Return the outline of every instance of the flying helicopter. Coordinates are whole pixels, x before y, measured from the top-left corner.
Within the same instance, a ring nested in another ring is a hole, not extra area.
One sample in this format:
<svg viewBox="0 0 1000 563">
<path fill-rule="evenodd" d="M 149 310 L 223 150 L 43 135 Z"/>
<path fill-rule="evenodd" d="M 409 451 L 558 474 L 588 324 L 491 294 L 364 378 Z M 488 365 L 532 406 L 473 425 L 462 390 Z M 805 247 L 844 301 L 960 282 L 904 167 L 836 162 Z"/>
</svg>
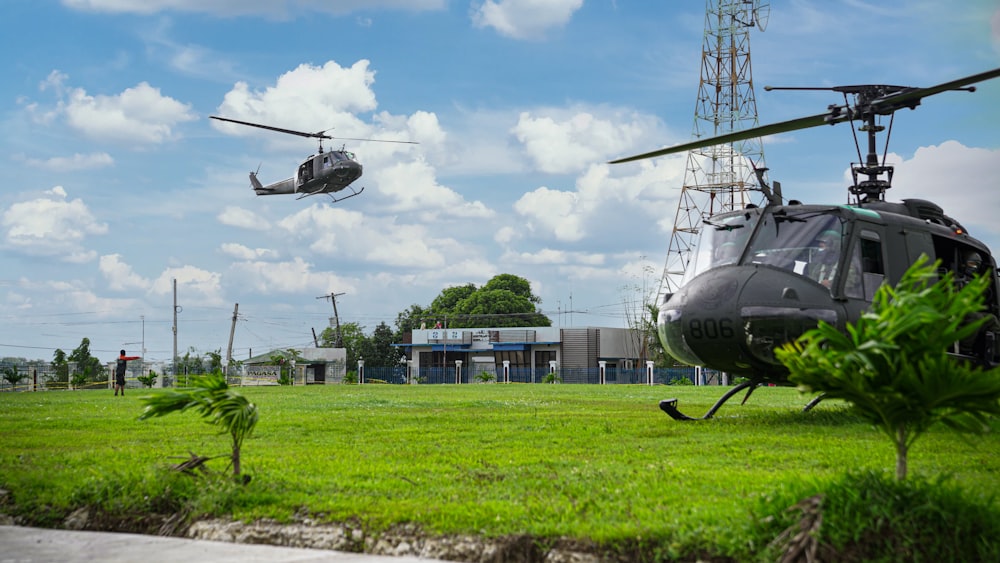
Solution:
<svg viewBox="0 0 1000 563">
<path fill-rule="evenodd" d="M 305 132 L 281 128 L 217 116 L 209 116 L 213 119 L 304 137 L 320 139 L 317 153 L 306 158 L 299 166 L 295 175 L 290 178 L 266 185 L 261 184 L 257 177 L 259 170 L 250 172 L 249 176 L 252 188 L 257 195 L 300 194 L 296 199 L 318 194 L 328 194 L 335 203 L 360 194 L 365 189 L 356 190 L 350 185 L 362 176 L 363 167 L 356 159 L 355 154 L 344 149 L 324 151 L 322 140 L 336 138 L 325 133 L 329 130 L 314 132 Z M 412 141 L 346 138 L 337 138 L 341 140 L 366 141 L 411 144 L 419 144 Z M 335 195 L 346 188 L 350 189 L 351 194 L 339 198 Z"/>
<path fill-rule="evenodd" d="M 886 130 L 878 117 L 889 116 L 888 135 L 896 110 L 917 108 L 926 97 L 949 91 L 976 91 L 971 85 L 1000 76 L 999 68 L 925 88 L 884 85 L 859 85 L 824 88 L 769 88 L 764 90 L 829 90 L 843 94 L 844 104 L 830 105 L 824 113 L 698 140 L 612 161 L 622 163 L 762 136 L 845 122 L 860 123 L 854 132 L 859 161 L 850 165 L 853 177 L 848 204 L 809 204 L 783 199 L 779 182 L 764 183 L 764 169 L 755 170 L 767 203 L 706 217 L 677 291 L 662 298 L 656 328 L 664 349 L 678 360 L 744 377 L 745 381 L 731 388 L 700 419 L 711 418 L 725 402 L 745 389 L 744 403 L 760 385 L 790 386 L 787 369 L 775 358 L 774 350 L 824 321 L 843 330 L 869 307 L 877 288 L 884 283 L 895 284 L 923 253 L 943 267 L 962 274 L 971 259 L 979 258 L 976 273 L 990 276 L 986 311 L 1000 318 L 997 288 L 1000 283 L 996 263 L 988 248 L 934 202 L 921 199 L 885 200 L 885 193 L 891 186 L 893 170 L 877 152 L 876 135 Z M 971 346 L 948 351 L 991 367 L 1000 363 L 993 331 L 985 330 Z M 678 411 L 676 398 L 660 401 L 660 409 L 676 420 L 696 420 Z M 867 134 L 867 153 L 863 159 L 857 131 Z M 804 408 L 811 409 L 822 397 L 817 397 Z"/>
</svg>

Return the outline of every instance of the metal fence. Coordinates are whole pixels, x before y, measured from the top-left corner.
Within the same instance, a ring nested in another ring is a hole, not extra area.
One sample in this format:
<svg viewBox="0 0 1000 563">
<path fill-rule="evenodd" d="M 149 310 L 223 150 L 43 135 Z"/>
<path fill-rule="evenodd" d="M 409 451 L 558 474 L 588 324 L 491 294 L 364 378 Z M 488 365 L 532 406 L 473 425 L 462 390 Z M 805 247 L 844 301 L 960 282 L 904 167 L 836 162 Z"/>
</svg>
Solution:
<svg viewBox="0 0 1000 563">
<path fill-rule="evenodd" d="M 384 367 L 365 366 L 360 383 L 404 384 L 408 383 L 431 384 L 467 384 L 500 382 L 519 383 L 625 384 L 663 384 L 726 385 L 730 383 L 723 373 L 713 370 L 703 369 L 690 366 L 666 368 L 654 368 L 651 375 L 645 368 L 628 369 L 604 368 L 602 378 L 602 368 L 562 368 L 553 372 L 546 368 L 509 368 L 505 379 L 502 370 L 492 373 L 483 372 L 472 369 L 453 367 L 423 367 L 408 375 L 407 368 L 402 366 Z"/>
<path fill-rule="evenodd" d="M 493 373 L 470 367 L 423 367 L 418 370 L 410 370 L 406 365 L 384 367 L 364 366 L 362 372 L 354 371 L 355 381 L 364 384 L 471 384 L 494 383 L 533 383 L 671 385 L 682 384 L 705 385 L 727 385 L 732 383 L 726 375 L 717 371 L 688 366 L 652 369 L 651 373 L 644 368 L 622 369 L 613 367 L 599 368 L 560 368 L 553 372 L 548 368 L 508 368 L 506 376 L 501 369 Z M 53 381 L 54 374 L 39 370 L 13 386 L 4 381 L 0 381 L 0 391 L 15 392 L 53 390 L 64 390 L 70 387 L 67 383 Z M 278 385 L 277 377 L 255 377 L 256 373 L 227 378 L 231 385 Z M 186 376 L 175 378 L 162 374 L 159 386 L 168 387 L 187 384 Z M 86 383 L 81 389 L 110 388 L 110 381 L 99 381 Z M 126 388 L 140 388 L 145 386 L 134 377 L 127 377 Z M 306 384 L 301 378 L 295 378 L 294 385 Z"/>
</svg>

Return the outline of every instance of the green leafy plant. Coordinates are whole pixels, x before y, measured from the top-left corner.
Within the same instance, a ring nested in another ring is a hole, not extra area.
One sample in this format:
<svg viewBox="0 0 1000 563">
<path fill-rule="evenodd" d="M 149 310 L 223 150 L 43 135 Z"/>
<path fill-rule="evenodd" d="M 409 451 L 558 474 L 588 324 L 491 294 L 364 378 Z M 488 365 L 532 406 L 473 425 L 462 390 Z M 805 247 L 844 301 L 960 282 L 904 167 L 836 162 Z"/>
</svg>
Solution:
<svg viewBox="0 0 1000 563">
<path fill-rule="evenodd" d="M 553 372 L 549 372 L 542 380 L 543 383 L 547 383 L 552 384 L 559 383 L 561 382 L 561 378 Z"/>
<path fill-rule="evenodd" d="M 481 383 L 486 383 L 495 382 L 497 378 L 495 374 L 487 372 L 485 369 L 475 376 L 475 380 Z"/>
<path fill-rule="evenodd" d="M 80 371 L 75 371 L 69 375 L 71 385 L 74 389 L 78 389 L 85 385 L 87 381 L 88 377 L 87 373 Z"/>
<path fill-rule="evenodd" d="M 949 477 L 926 478 L 917 476 L 900 482 L 882 471 L 850 471 L 830 479 L 812 479 L 791 483 L 776 492 L 761 496 L 751 524 L 743 536 L 758 545 L 766 546 L 758 561 L 995 561 L 1000 555 L 1000 545 L 982 540 L 1000 533 L 999 513 L 991 498 L 958 487 Z M 792 557 L 797 551 L 800 559 Z"/>
<path fill-rule="evenodd" d="M 345 384 L 358 384 L 358 377 L 356 371 L 349 371 L 345 373 L 342 382 Z"/>
<path fill-rule="evenodd" d="M 22 380 L 26 378 L 26 374 L 20 373 L 16 366 L 4 366 L 0 370 L 0 374 L 2 374 L 2 379 L 12 387 L 12 390 L 16 390 L 18 383 Z"/>
<path fill-rule="evenodd" d="M 258 412 L 256 406 L 241 395 L 231 390 L 222 374 L 191 376 L 192 387 L 149 396 L 142 399 L 146 406 L 138 420 L 162 416 L 174 412 L 182 412 L 194 408 L 208 422 L 222 427 L 224 432 L 229 433 L 232 447 L 231 459 L 234 477 L 239 477 L 241 473 L 240 453 L 243 442 L 252 432 L 258 420 Z"/>
<path fill-rule="evenodd" d="M 979 277 L 957 290 L 951 272 L 938 278 L 937 267 L 924 256 L 909 268 L 895 288 L 885 284 L 877 291 L 870 310 L 843 332 L 826 322 L 776 351 L 776 355 L 790 370 L 790 380 L 805 391 L 823 393 L 825 397 L 846 400 L 854 411 L 881 431 L 894 443 L 896 452 L 896 478 L 906 478 L 909 449 L 921 435 L 938 422 L 960 431 L 981 432 L 987 427 L 987 417 L 1000 414 L 1000 369 L 986 370 L 946 353 L 954 344 L 976 333 L 986 318 L 975 318 L 983 305 L 983 293 L 988 286 L 989 278 Z"/>
<path fill-rule="evenodd" d="M 155 384 L 157 376 L 153 370 L 151 370 L 145 375 L 140 375 L 135 378 L 147 388 L 151 388 Z"/>
</svg>

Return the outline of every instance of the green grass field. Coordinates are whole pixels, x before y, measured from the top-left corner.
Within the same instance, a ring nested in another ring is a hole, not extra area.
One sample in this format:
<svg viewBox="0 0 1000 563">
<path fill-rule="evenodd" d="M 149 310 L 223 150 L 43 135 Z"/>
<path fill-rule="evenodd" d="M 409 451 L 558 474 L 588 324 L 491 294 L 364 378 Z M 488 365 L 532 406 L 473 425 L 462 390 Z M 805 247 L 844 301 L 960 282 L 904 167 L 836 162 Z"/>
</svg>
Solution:
<svg viewBox="0 0 1000 563">
<path fill-rule="evenodd" d="M 478 385 L 257 387 L 238 389 L 259 406 L 260 422 L 243 447 L 243 471 L 253 478 L 248 485 L 212 495 L 203 491 L 197 512 L 248 520 L 266 517 L 285 521 L 304 511 L 332 522 L 357 521 L 373 531 L 411 522 L 431 533 L 583 538 L 602 544 L 646 542 L 684 551 L 707 545 L 724 553 L 741 550 L 738 534 L 763 498 L 860 470 L 893 471 L 895 455 L 888 440 L 837 404 L 822 404 L 808 414 L 799 411 L 809 398 L 787 388 L 760 388 L 742 407 L 737 396 L 711 421 L 682 423 L 671 420 L 656 407 L 660 398 L 679 397 L 682 411 L 700 416 L 726 388 L 680 386 Z M 143 405 L 139 397 L 156 391 L 131 391 L 123 398 L 104 391 L 0 393 L 0 486 L 12 492 L 13 512 L 36 524 L 56 526 L 77 505 L 99 503 L 125 511 L 156 509 L 154 500 L 193 478 L 164 479 L 165 467 L 191 452 L 203 455 L 228 455 L 228 438 L 190 412 L 137 422 Z M 918 479 L 946 475 L 950 483 L 995 508 L 1000 485 L 1000 435 L 965 437 L 937 427 L 917 442 L 910 456 L 911 475 Z M 225 471 L 227 458 L 210 461 L 214 470 Z"/>
</svg>

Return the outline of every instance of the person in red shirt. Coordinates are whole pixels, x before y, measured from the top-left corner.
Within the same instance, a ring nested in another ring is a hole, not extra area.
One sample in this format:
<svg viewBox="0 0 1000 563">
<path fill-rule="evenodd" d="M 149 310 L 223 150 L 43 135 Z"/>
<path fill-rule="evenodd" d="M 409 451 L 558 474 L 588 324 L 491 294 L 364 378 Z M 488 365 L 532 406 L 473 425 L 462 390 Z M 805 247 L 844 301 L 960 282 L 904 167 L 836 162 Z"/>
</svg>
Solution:
<svg viewBox="0 0 1000 563">
<path fill-rule="evenodd" d="M 127 365 L 127 361 L 132 360 L 139 359 L 139 356 L 126 356 L 125 350 L 122 349 L 116 363 L 115 378 L 115 396 L 117 396 L 120 389 L 122 397 L 124 395 L 125 377 Z"/>
</svg>

